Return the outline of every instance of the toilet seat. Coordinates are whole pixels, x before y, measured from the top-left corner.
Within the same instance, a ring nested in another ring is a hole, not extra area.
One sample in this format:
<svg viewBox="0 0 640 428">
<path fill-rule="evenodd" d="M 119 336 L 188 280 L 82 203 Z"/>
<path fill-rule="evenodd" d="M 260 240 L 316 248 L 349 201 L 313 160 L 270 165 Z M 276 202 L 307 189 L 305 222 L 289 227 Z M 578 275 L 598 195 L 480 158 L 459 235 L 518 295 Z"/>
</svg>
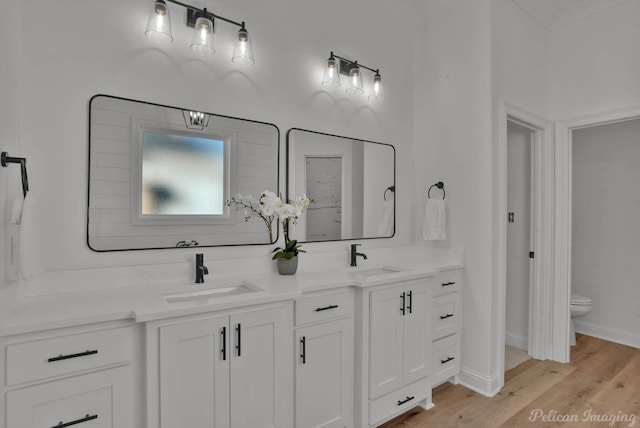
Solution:
<svg viewBox="0 0 640 428">
<path fill-rule="evenodd" d="M 572 294 L 571 297 L 571 305 L 582 306 L 588 306 L 592 304 L 592 300 L 590 298 L 582 296 L 576 294 Z"/>
</svg>

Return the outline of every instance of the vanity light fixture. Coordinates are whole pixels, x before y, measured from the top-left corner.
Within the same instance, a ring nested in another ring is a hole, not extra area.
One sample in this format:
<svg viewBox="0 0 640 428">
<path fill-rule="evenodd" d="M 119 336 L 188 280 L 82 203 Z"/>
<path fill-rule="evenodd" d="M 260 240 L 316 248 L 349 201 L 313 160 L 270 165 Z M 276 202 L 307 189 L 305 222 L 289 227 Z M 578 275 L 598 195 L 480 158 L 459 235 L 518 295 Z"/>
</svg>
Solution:
<svg viewBox="0 0 640 428">
<path fill-rule="evenodd" d="M 241 28 L 237 31 L 233 54 L 231 60 L 235 63 L 255 63 L 250 37 L 244 22 L 237 22 L 209 12 L 206 8 L 202 9 L 174 0 L 165 0 L 187 8 L 187 16 L 186 25 L 194 30 L 190 46 L 193 51 L 203 55 L 213 55 L 215 51 L 213 43 L 213 37 L 215 20 L 220 20 Z M 164 0 L 154 0 L 145 33 L 147 38 L 157 43 L 169 43 L 173 41 L 169 8 Z"/>
<path fill-rule="evenodd" d="M 379 101 L 383 99 L 383 91 L 382 78 L 378 69 L 374 69 L 361 64 L 356 61 L 349 60 L 339 56 L 331 52 L 329 59 L 327 61 L 322 83 L 323 86 L 340 86 L 340 74 L 347 75 L 346 93 L 364 93 L 362 72 L 362 68 L 368 70 L 374 73 L 371 90 L 368 96 L 370 100 L 377 100 Z"/>
<path fill-rule="evenodd" d="M 189 129 L 196 129 L 201 130 L 205 129 L 208 125 L 210 118 L 210 114 L 205 113 L 196 111 L 186 110 L 182 110 L 182 111 L 186 126 Z"/>
</svg>

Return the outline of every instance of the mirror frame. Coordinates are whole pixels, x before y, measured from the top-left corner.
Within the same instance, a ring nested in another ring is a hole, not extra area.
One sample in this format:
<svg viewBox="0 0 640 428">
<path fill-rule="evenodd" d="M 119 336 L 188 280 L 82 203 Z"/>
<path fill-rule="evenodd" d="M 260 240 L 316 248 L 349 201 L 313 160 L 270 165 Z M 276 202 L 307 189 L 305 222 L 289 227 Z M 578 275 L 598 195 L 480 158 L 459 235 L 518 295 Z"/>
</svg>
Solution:
<svg viewBox="0 0 640 428">
<path fill-rule="evenodd" d="M 375 144 L 383 146 L 387 146 L 392 149 L 393 157 L 393 191 L 394 197 L 393 216 L 393 233 L 389 236 L 374 236 L 355 238 L 353 237 L 337 239 L 317 240 L 312 240 L 298 241 L 303 243 L 320 242 L 326 242 L 349 241 L 368 239 L 389 239 L 394 237 L 396 233 L 397 221 L 396 223 L 397 213 L 396 193 L 397 186 L 396 181 L 397 177 L 396 166 L 396 149 L 392 144 L 376 142 L 374 141 L 348 137 L 322 132 L 299 128 L 290 128 L 286 134 L 286 194 L 287 200 L 299 195 L 292 195 L 290 182 L 291 180 L 290 161 L 291 149 L 290 151 L 291 139 L 291 131 L 302 131 L 314 134 L 352 141 Z"/>
<path fill-rule="evenodd" d="M 87 160 L 87 200 L 86 223 L 86 241 L 88 248 L 95 252 L 113 252 L 168 249 L 180 249 L 185 248 L 192 249 L 216 247 L 254 246 L 261 245 L 273 245 L 278 241 L 280 233 L 280 226 L 278 221 L 275 230 L 275 235 L 271 242 L 245 243 L 227 243 L 207 245 L 202 245 L 198 244 L 189 246 L 143 246 L 131 248 L 96 249 L 91 246 L 90 226 L 91 192 L 91 182 L 92 124 L 92 104 L 94 100 L 99 97 L 105 97 L 123 101 L 145 104 L 146 105 L 180 111 L 192 111 L 192 109 L 182 107 L 172 106 L 105 94 L 96 94 L 91 97 L 89 101 L 88 145 Z M 276 188 L 275 193 L 279 195 L 280 189 L 280 168 L 281 160 L 280 152 L 281 148 L 280 137 L 280 130 L 276 124 L 266 122 L 203 111 L 203 113 L 220 118 L 238 120 L 258 124 L 267 125 L 275 129 L 275 134 L 276 168 L 275 176 L 276 178 Z M 234 208 L 230 207 L 232 213 Z"/>
</svg>

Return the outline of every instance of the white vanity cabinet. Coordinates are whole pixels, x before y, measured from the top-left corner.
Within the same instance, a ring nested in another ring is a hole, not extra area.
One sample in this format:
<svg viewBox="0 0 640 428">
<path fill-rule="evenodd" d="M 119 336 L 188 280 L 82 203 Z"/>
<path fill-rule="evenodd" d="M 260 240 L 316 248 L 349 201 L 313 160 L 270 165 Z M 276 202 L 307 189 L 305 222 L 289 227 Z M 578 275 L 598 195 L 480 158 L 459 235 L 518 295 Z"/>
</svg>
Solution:
<svg viewBox="0 0 640 428">
<path fill-rule="evenodd" d="M 353 289 L 343 289 L 335 291 L 324 291 L 303 296 L 295 302 L 295 428 L 353 428 L 354 360 L 354 335 L 353 318 L 354 304 Z"/>
<path fill-rule="evenodd" d="M 377 426 L 383 422 L 417 405 L 422 405 L 428 409 L 431 405 L 431 330 L 430 304 L 431 280 L 428 276 L 424 278 L 361 290 L 361 330 L 360 335 L 363 367 L 359 372 L 359 384 L 361 388 L 358 399 L 360 406 L 359 418 L 361 426 Z"/>
<path fill-rule="evenodd" d="M 175 318 L 147 323 L 147 395 L 148 405 L 147 422 L 149 428 L 182 427 L 285 428 L 293 426 L 292 415 L 292 315 L 291 302 L 281 302 L 264 306 L 249 307 L 238 310 Z"/>
<path fill-rule="evenodd" d="M 0 340 L 4 364 L 6 368 L 1 387 L 6 414 L 6 428 L 41 428 L 75 426 L 79 427 L 134 428 L 132 365 L 132 332 L 130 326 L 117 323 L 62 329 L 5 337 Z M 5 427 L 5 420 L 1 417 L 0 427 Z"/>
<path fill-rule="evenodd" d="M 435 279 L 431 312 L 432 316 L 433 360 L 432 364 L 433 372 L 433 382 L 434 386 L 452 378 L 454 383 L 457 383 L 457 377 L 460 371 L 461 315 L 462 269 L 441 271 Z"/>
</svg>

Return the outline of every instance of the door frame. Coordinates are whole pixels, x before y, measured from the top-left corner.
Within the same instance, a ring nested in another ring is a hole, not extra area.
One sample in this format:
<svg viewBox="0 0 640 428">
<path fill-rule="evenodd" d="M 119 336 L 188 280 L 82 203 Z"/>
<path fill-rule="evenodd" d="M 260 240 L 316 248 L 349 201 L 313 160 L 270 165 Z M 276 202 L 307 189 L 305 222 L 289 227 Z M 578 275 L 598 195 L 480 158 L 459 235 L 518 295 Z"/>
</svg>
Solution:
<svg viewBox="0 0 640 428">
<path fill-rule="evenodd" d="M 496 280 L 496 341 L 497 345 L 495 365 L 500 387 L 504 384 L 504 365 L 506 298 L 507 242 L 507 125 L 510 120 L 532 130 L 533 160 L 532 172 L 535 178 L 533 185 L 534 212 L 532 216 L 534 230 L 531 250 L 535 252 L 535 262 L 531 268 L 533 279 L 530 289 L 529 332 L 529 355 L 537 359 L 550 358 L 553 321 L 551 314 L 551 298 L 553 290 L 554 214 L 554 166 L 553 122 L 508 102 L 503 102 L 500 106 L 497 159 L 497 213 L 495 217 L 497 237 Z"/>
<path fill-rule="evenodd" d="M 568 119 L 556 122 L 556 201 L 555 272 L 554 280 L 555 286 L 553 303 L 554 307 L 553 316 L 566 322 L 566 328 L 554 330 L 552 359 L 563 362 L 569 362 L 570 356 L 569 335 L 571 282 L 572 240 L 572 136 L 573 130 L 631 120 L 640 119 L 640 106 L 635 106 L 630 108 L 589 115 Z"/>
</svg>

